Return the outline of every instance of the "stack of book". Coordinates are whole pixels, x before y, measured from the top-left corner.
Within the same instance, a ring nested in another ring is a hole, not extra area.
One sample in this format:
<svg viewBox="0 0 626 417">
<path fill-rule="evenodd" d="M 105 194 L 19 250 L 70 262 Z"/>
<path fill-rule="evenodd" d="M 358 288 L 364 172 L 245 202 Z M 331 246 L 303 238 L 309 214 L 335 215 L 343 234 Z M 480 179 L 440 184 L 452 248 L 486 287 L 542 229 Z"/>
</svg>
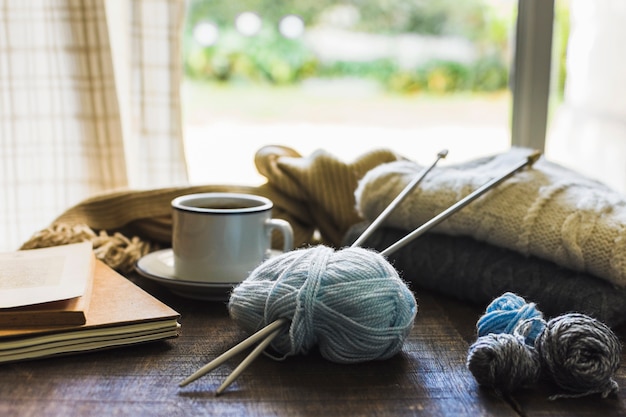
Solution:
<svg viewBox="0 0 626 417">
<path fill-rule="evenodd" d="M 122 346 L 177 337 L 180 329 L 179 314 L 94 257 L 91 244 L 87 242 L 60 246 L 0 254 L 0 363 L 32 359 Z"/>
</svg>

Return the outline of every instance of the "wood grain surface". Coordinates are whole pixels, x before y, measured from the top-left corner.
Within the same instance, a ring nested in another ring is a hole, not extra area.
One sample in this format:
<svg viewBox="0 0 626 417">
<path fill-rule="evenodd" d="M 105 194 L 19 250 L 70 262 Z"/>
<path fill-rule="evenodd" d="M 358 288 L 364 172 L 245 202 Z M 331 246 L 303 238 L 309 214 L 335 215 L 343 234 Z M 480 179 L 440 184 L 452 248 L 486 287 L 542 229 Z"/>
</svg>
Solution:
<svg viewBox="0 0 626 417">
<path fill-rule="evenodd" d="M 91 353 L 0 366 L 0 416 L 261 416 L 613 416 L 626 415 L 626 372 L 621 367 L 616 377 L 621 388 L 618 396 L 603 399 L 598 395 L 577 399 L 548 400 L 555 388 L 546 383 L 506 398 L 479 387 L 465 366 L 467 349 L 475 337 L 475 324 L 485 307 L 467 304 L 417 289 L 419 312 L 415 326 L 401 353 L 388 360 L 349 365 L 331 363 L 316 354 L 275 361 L 262 355 L 219 397 L 213 393 L 246 354 L 241 355 L 184 388 L 179 388 L 178 383 L 209 361 L 247 336 L 228 317 L 225 303 L 196 301 L 178 297 L 139 277 L 131 277 L 135 282 L 181 313 L 182 332 L 178 339 Z M 623 342 L 626 336 L 626 329 L 615 329 Z"/>
</svg>

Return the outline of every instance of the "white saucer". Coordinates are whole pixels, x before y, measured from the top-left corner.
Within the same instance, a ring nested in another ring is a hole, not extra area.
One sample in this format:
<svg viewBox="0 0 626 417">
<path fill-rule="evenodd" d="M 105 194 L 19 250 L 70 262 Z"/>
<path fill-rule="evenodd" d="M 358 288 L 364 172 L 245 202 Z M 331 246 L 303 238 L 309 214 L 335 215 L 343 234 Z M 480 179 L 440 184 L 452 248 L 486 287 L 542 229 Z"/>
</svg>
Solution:
<svg viewBox="0 0 626 417">
<path fill-rule="evenodd" d="M 173 250 L 170 248 L 153 252 L 146 255 L 139 260 L 136 265 L 137 272 L 144 277 L 156 282 L 164 286 L 172 292 L 183 297 L 208 301 L 228 301 L 231 291 L 237 283 L 206 283 L 181 280 L 176 278 L 174 274 L 174 265 Z"/>
</svg>

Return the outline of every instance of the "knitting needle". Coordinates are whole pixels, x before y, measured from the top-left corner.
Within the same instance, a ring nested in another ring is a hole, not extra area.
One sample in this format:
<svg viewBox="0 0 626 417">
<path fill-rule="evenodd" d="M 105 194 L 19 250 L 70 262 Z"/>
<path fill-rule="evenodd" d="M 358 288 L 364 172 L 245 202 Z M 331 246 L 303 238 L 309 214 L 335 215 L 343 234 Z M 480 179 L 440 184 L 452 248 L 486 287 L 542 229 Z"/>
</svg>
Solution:
<svg viewBox="0 0 626 417">
<path fill-rule="evenodd" d="M 541 152 L 536 151 L 531 154 L 522 162 L 506 173 L 499 177 L 492 179 L 461 200 L 413 231 L 409 234 L 381 252 L 381 255 L 386 256 L 405 246 L 405 245 L 426 232 L 479 197 L 483 194 L 496 186 L 513 175 L 518 171 L 528 166 L 532 166 L 541 155 Z"/>
<path fill-rule="evenodd" d="M 361 245 L 371 234 L 405 198 L 424 178 L 436 165 L 439 161 L 447 156 L 448 150 L 444 149 L 437 154 L 437 158 L 431 165 L 431 166 L 424 170 L 405 187 L 385 209 L 352 244 L 351 247 L 356 247 Z"/>
<path fill-rule="evenodd" d="M 267 337 L 273 339 L 282 327 L 289 320 L 282 318 L 273 322 L 255 333 L 238 344 L 222 354 L 195 372 L 179 384 L 181 388 L 196 380 L 247 348 L 258 341 Z"/>
<path fill-rule="evenodd" d="M 216 391 L 215 395 L 220 395 L 256 358 L 259 355 L 266 349 L 276 336 L 280 333 L 281 329 L 279 328 L 275 330 L 258 345 L 255 348 L 235 369 L 227 378 L 223 383 Z M 272 323 L 273 324 L 278 323 L 278 320 Z M 280 323 L 281 326 L 284 323 Z"/>
</svg>

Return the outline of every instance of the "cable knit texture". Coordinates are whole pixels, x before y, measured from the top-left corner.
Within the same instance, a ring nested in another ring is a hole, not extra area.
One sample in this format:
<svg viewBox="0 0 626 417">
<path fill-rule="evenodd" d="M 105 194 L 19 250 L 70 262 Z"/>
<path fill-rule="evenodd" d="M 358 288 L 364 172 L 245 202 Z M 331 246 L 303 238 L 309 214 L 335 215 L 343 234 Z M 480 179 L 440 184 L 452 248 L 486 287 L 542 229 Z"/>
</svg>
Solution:
<svg viewBox="0 0 626 417">
<path fill-rule="evenodd" d="M 547 161 L 542 157 L 529 169 L 521 171 L 434 228 L 434 232 L 452 235 L 463 235 L 526 255 L 533 255 L 576 271 L 587 272 L 620 286 L 626 286 L 626 198 L 602 184 Z M 462 164 L 435 168 L 425 179 L 386 220 L 386 225 L 408 231 L 416 228 L 456 202 L 489 180 L 502 174 L 531 154 L 531 149 L 513 148 L 508 152 Z M 355 193 L 358 211 L 371 222 L 423 168 L 414 162 L 397 161 L 378 166 L 367 173 L 359 183 Z"/>
</svg>

